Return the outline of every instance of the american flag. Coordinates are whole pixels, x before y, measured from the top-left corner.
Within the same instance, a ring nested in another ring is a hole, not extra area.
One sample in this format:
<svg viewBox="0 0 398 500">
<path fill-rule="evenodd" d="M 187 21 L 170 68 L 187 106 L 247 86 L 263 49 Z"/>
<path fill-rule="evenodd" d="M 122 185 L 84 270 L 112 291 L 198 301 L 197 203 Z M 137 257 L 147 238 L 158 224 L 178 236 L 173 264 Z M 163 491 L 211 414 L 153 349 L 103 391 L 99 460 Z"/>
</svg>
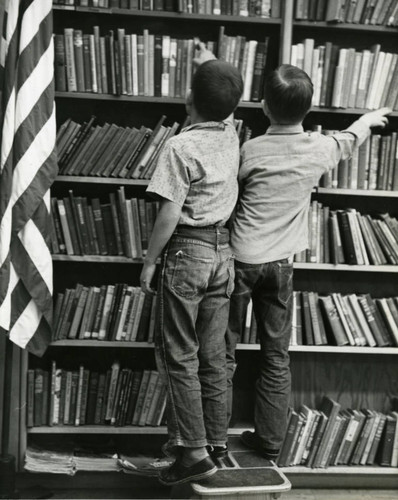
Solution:
<svg viewBox="0 0 398 500">
<path fill-rule="evenodd" d="M 0 0 L 5 12 L 0 12 L 0 21 L 3 16 L 3 30 L 0 49 L 0 89 L 1 93 L 0 124 L 0 329 L 17 345 L 39 355 L 43 354 L 51 338 L 52 310 L 52 263 L 50 251 L 50 187 L 57 174 L 55 143 L 56 132 L 53 75 L 52 0 Z"/>
</svg>

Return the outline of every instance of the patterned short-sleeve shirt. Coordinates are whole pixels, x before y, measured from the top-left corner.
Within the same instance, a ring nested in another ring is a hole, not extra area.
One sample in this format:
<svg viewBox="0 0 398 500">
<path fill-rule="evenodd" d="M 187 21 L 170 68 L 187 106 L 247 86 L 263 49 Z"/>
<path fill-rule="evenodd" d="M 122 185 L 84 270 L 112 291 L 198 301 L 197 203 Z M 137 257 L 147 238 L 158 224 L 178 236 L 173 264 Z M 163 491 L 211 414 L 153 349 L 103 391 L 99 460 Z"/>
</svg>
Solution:
<svg viewBox="0 0 398 500">
<path fill-rule="evenodd" d="M 216 224 L 224 224 L 229 218 L 235 206 L 238 195 L 239 141 L 233 123 L 227 122 L 208 122 L 192 125 L 183 129 L 179 135 L 173 137 L 168 141 L 160 155 L 156 169 L 147 189 L 148 194 L 169 200 L 181 206 L 182 210 L 179 224 L 199 227 Z"/>
</svg>

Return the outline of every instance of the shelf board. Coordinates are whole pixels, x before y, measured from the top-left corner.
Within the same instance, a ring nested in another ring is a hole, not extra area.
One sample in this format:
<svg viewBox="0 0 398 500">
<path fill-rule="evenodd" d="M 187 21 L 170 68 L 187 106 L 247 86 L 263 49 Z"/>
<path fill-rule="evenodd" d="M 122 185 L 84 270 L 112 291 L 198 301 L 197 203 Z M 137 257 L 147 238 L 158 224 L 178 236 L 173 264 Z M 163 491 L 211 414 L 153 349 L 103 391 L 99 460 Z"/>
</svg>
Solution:
<svg viewBox="0 0 398 500">
<path fill-rule="evenodd" d="M 398 273 L 398 265 L 383 265 L 379 266 L 371 265 L 359 265 L 337 264 L 313 263 L 300 263 L 294 262 L 294 270 L 313 270 L 336 271 L 361 272 L 371 272 L 394 273 Z"/>
<path fill-rule="evenodd" d="M 119 264 L 143 264 L 143 259 L 134 259 L 122 256 L 109 256 L 87 255 L 73 255 L 57 254 L 52 256 L 52 260 L 55 262 L 77 262 L 96 263 Z"/>
<path fill-rule="evenodd" d="M 341 196 L 348 196 L 373 197 L 394 198 L 398 198 L 398 191 L 376 190 L 354 189 L 330 188 L 316 187 L 313 193 L 319 194 L 323 194 Z"/>
<path fill-rule="evenodd" d="M 133 426 L 126 426 L 122 427 L 112 426 L 90 425 L 84 425 L 80 426 L 44 426 L 28 428 L 27 430 L 28 434 L 113 434 L 111 435 L 120 434 L 144 434 L 148 435 L 159 434 L 167 434 L 167 430 L 165 426 L 153 427 L 147 426 L 143 427 Z"/>
<path fill-rule="evenodd" d="M 102 347 L 107 348 L 111 347 L 124 348 L 153 348 L 155 344 L 147 342 L 125 341 L 113 341 L 82 339 L 80 340 L 76 339 L 64 340 L 59 340 L 55 341 L 50 344 L 51 347 Z"/>
<path fill-rule="evenodd" d="M 361 466 L 331 466 L 325 469 L 317 468 L 312 468 L 300 466 L 293 466 L 291 467 L 281 467 L 281 471 L 286 474 L 330 475 L 394 475 L 398 474 L 398 468 L 394 467 Z"/>
<path fill-rule="evenodd" d="M 136 186 L 146 186 L 149 184 L 149 180 L 145 179 L 130 179 L 118 178 L 104 177 L 84 176 L 80 176 L 58 175 L 55 180 L 56 183 L 68 183 L 91 184 L 113 185 Z"/>
<path fill-rule="evenodd" d="M 389 34 L 394 35 L 398 35 L 398 31 L 397 27 L 380 25 L 359 24 L 347 23 L 334 23 L 323 21 L 306 21 L 296 20 L 292 22 L 294 27 L 315 28 L 328 29 L 332 30 L 345 31 L 350 31 L 370 33 L 377 33 L 385 35 Z"/>
<path fill-rule="evenodd" d="M 118 15 L 151 18 L 163 18 L 190 21 L 221 22 L 225 23 L 256 24 L 260 24 L 281 25 L 281 18 L 265 18 L 249 16 L 213 15 L 199 14 L 192 14 L 180 12 L 138 10 L 115 8 L 103 8 L 71 6 L 53 6 L 53 10 L 65 10 L 91 14 Z"/>
<path fill-rule="evenodd" d="M 289 352 L 321 353 L 354 354 L 379 354 L 398 355 L 398 347 L 381 347 L 337 346 L 289 346 Z M 50 345 L 52 347 L 95 347 L 106 348 L 110 347 L 119 348 L 140 348 L 153 349 L 155 344 L 147 342 L 115 341 L 107 341 L 84 339 L 81 340 L 69 339 L 53 341 Z M 240 343 L 236 346 L 238 351 L 256 351 L 260 350 L 259 344 L 244 344 Z"/>
<path fill-rule="evenodd" d="M 289 346 L 289 352 L 320 353 L 350 354 L 369 354 L 380 355 L 378 354 L 398 355 L 398 347 L 380 347 L 358 346 L 334 346 L 326 345 L 318 346 L 296 345 L 294 346 Z M 244 344 L 240 343 L 237 347 L 237 351 L 255 351 L 260 350 L 259 344 Z"/>
<path fill-rule="evenodd" d="M 139 102 L 149 104 L 162 103 L 160 104 L 185 105 L 185 99 L 180 98 L 168 97 L 138 96 L 117 95 L 109 94 L 104 94 L 84 92 L 65 92 L 55 91 L 55 98 L 78 99 L 110 101 L 125 102 Z M 351 108 L 347 109 L 339 108 L 312 107 L 309 113 L 331 113 L 340 114 L 361 115 L 369 111 L 369 109 L 361 109 Z M 245 101 L 239 103 L 238 108 L 242 109 L 247 108 L 259 109 L 262 107 L 260 102 L 253 102 Z M 398 111 L 394 111 L 387 116 L 391 117 L 398 117 Z"/>
</svg>

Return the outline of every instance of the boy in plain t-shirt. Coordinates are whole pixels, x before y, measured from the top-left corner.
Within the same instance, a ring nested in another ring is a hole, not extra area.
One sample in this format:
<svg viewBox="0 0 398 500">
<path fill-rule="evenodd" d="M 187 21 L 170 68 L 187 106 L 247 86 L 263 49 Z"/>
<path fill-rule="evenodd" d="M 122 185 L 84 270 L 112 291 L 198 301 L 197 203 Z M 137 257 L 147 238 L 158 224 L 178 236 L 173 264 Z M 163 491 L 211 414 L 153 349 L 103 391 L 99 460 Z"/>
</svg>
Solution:
<svg viewBox="0 0 398 500">
<path fill-rule="evenodd" d="M 312 190 L 324 173 L 336 167 L 339 161 L 350 157 L 354 148 L 360 145 L 370 133 L 370 127 L 385 126 L 387 119 L 384 115 L 392 111 L 386 108 L 364 114 L 347 129 L 330 136 L 304 132 L 302 122 L 310 108 L 313 91 L 312 82 L 305 72 L 295 66 L 285 64 L 273 71 L 265 80 L 263 110 L 271 122 L 265 134 L 246 142 L 241 149 L 241 164 L 239 172 L 240 196 L 231 229 L 231 244 L 235 259 L 235 287 L 231 300 L 229 326 L 227 332 L 227 363 L 230 418 L 232 405 L 232 380 L 235 369 L 235 347 L 241 337 L 247 305 L 252 297 L 261 348 L 260 375 L 256 383 L 255 413 L 254 418 L 255 432 L 245 431 L 240 437 L 246 445 L 256 450 L 264 457 L 272 460 L 277 458 L 285 434 L 288 405 L 291 385 L 288 350 L 292 325 L 293 255 L 308 247 L 308 212 Z"/>
</svg>

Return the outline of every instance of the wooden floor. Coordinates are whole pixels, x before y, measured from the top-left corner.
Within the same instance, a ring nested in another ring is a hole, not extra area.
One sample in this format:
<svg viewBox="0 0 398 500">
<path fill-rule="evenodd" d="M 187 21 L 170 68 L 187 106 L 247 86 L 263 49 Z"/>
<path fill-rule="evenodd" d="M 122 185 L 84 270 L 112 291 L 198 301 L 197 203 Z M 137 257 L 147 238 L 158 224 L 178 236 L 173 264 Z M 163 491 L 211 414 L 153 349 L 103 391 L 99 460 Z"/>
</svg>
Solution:
<svg viewBox="0 0 398 500">
<path fill-rule="evenodd" d="M 282 495 L 279 500 L 398 500 L 398 492 L 391 490 L 346 490 L 296 489 Z M 52 491 L 45 488 L 32 488 L 28 490 L 23 490 L 19 492 L 19 499 L 43 499 L 47 498 L 56 499 L 87 499 L 119 499 L 128 500 L 133 498 L 137 499 L 136 493 L 126 489 L 108 490 L 86 490 L 82 489 L 74 490 L 56 490 Z M 169 495 L 168 490 L 160 487 L 158 491 L 146 492 L 145 496 L 140 498 L 147 499 L 168 499 Z"/>
</svg>

